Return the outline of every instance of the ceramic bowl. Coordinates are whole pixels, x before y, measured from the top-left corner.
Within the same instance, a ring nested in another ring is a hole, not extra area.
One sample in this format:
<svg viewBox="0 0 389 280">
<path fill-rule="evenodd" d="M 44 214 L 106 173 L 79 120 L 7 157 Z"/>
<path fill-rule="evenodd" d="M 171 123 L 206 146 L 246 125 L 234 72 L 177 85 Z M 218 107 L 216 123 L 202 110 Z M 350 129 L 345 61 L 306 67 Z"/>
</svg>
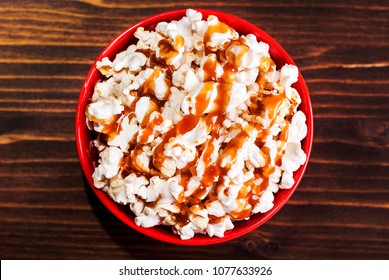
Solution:
<svg viewBox="0 0 389 280">
<path fill-rule="evenodd" d="M 181 240 L 179 236 L 174 234 L 171 228 L 166 226 L 159 226 L 151 228 L 138 227 L 134 222 L 134 216 L 128 207 L 116 203 L 104 192 L 93 186 L 92 176 L 98 157 L 97 153 L 91 144 L 94 134 L 87 127 L 86 122 L 85 111 L 97 82 L 103 78 L 95 66 L 104 56 L 113 60 L 117 53 L 126 49 L 131 43 L 135 43 L 134 33 L 138 27 L 143 27 L 147 30 L 153 30 L 158 22 L 177 20 L 185 15 L 186 9 L 163 12 L 145 19 L 133 25 L 115 38 L 101 53 L 93 64 L 83 84 L 79 98 L 76 115 L 76 142 L 81 165 L 88 182 L 99 199 L 116 217 L 129 226 L 139 232 L 153 238 L 170 243 L 195 246 L 214 244 L 228 241 L 248 233 L 262 225 L 272 217 L 284 206 L 298 186 L 306 169 L 311 149 L 313 133 L 313 120 L 311 104 L 309 93 L 303 78 L 300 72 L 298 81 L 293 85 L 298 91 L 302 100 L 299 109 L 305 113 L 307 120 L 308 134 L 302 142 L 302 148 L 307 155 L 307 161 L 294 174 L 295 182 L 291 189 L 281 190 L 275 194 L 274 207 L 264 214 L 254 214 L 249 220 L 234 222 L 234 229 L 226 232 L 223 238 L 215 237 L 210 237 L 206 235 L 198 234 L 193 238 L 188 240 Z M 213 10 L 195 9 L 203 14 L 203 20 L 210 15 L 216 15 L 220 20 L 233 28 L 241 35 L 252 33 L 261 41 L 266 42 L 270 47 L 269 53 L 279 69 L 284 64 L 295 64 L 292 59 L 282 47 L 270 36 L 258 27 L 236 16 Z"/>
</svg>

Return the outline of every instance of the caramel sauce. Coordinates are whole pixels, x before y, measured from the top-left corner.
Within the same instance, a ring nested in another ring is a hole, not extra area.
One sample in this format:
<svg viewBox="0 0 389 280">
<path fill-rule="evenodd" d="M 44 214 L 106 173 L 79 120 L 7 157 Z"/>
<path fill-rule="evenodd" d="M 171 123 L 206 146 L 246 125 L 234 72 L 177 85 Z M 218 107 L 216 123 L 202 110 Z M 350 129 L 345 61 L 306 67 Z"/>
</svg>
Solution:
<svg viewBox="0 0 389 280">
<path fill-rule="evenodd" d="M 204 74 L 204 82 L 211 81 L 216 81 L 216 73 L 217 61 L 210 58 L 208 59 L 207 59 L 203 66 Z"/>
<path fill-rule="evenodd" d="M 233 41 L 226 50 L 226 55 L 228 62 L 232 64 L 237 67 L 241 64 L 243 57 L 249 50 L 249 48 L 247 45 L 243 44 L 238 41 Z M 236 46 L 239 48 L 239 52 L 240 53 L 236 54 L 232 51 L 232 49 L 235 45 Z"/>
<path fill-rule="evenodd" d="M 180 134 L 182 135 L 192 130 L 196 127 L 200 120 L 200 116 L 192 115 L 187 115 L 175 126 L 176 134 Z"/>
<path fill-rule="evenodd" d="M 216 104 L 216 108 L 212 113 L 215 115 L 220 119 L 224 117 L 228 104 L 230 100 L 230 93 L 232 85 L 230 84 L 218 84 L 217 87 L 217 96 L 215 100 L 214 101 L 215 106 Z"/>
<path fill-rule="evenodd" d="M 232 211 L 230 214 L 231 217 L 237 220 L 242 220 L 247 218 L 251 216 L 252 208 L 253 207 L 249 204 L 245 204 L 244 208 L 239 211 Z"/>
<path fill-rule="evenodd" d="M 238 71 L 238 68 L 233 64 L 229 62 L 227 62 L 223 67 L 223 72 L 222 76 L 218 79 L 218 82 L 222 83 L 229 84 L 233 83 L 235 75 Z"/>
<path fill-rule="evenodd" d="M 164 122 L 163 121 L 162 115 L 158 114 L 157 115 L 153 120 L 152 122 L 148 122 L 145 129 L 143 131 L 142 129 L 142 134 L 140 137 L 139 142 L 143 144 L 144 143 L 146 143 L 148 139 L 153 133 L 154 127 L 160 125 Z"/>
<path fill-rule="evenodd" d="M 267 114 L 268 119 L 275 120 L 277 114 L 281 105 L 286 99 L 285 93 L 280 93 L 276 95 L 267 95 L 263 98 L 262 105 L 263 110 L 265 114 Z"/>
<path fill-rule="evenodd" d="M 125 108 L 122 114 L 117 114 L 112 117 L 110 122 L 104 126 L 100 135 L 104 136 L 104 141 L 106 142 L 111 141 L 118 135 L 119 135 L 123 128 L 122 125 L 125 117 L 128 116 L 129 123 L 134 116 L 132 112 L 131 111 L 131 107 L 125 107 Z"/>
<path fill-rule="evenodd" d="M 167 65 L 165 69 L 165 78 L 168 80 L 165 80 L 169 86 L 170 89 L 172 78 L 173 72 L 175 71 L 174 67 L 170 65 Z"/>
<path fill-rule="evenodd" d="M 121 114 L 117 114 L 113 116 L 108 124 L 106 124 L 102 130 L 102 133 L 109 135 L 109 139 L 113 139 L 116 135 L 120 133 L 121 128 L 120 121 L 123 117 L 123 115 Z"/>
<path fill-rule="evenodd" d="M 193 193 L 191 196 L 185 198 L 185 203 L 190 206 L 193 205 L 202 204 L 202 200 L 199 198 Z"/>
<path fill-rule="evenodd" d="M 195 103 L 196 115 L 202 115 L 207 108 L 209 104 L 211 96 L 214 86 L 214 82 L 206 82 L 198 95 L 197 95 Z"/>
<path fill-rule="evenodd" d="M 262 192 L 263 191 L 267 188 L 269 181 L 266 181 L 266 178 L 264 178 L 262 168 L 256 168 L 254 171 L 255 180 L 256 179 L 262 179 L 263 181 L 258 185 L 257 185 L 253 183 L 251 185 L 251 194 L 253 194 L 249 197 L 249 201 L 251 199 L 253 200 L 251 204 L 251 201 L 250 204 L 254 206 L 254 200 L 258 202 L 259 197 Z M 254 196 L 258 196 L 258 198 L 252 197 Z"/>
<path fill-rule="evenodd" d="M 155 147 L 154 154 L 155 155 L 157 155 L 161 158 L 164 153 L 165 148 L 164 147 L 165 145 L 171 138 L 176 136 L 176 131 L 173 126 L 173 128 L 168 131 L 163 137 L 163 139 L 161 143 L 157 146 Z M 157 157 L 154 156 L 153 158 L 153 162 L 156 160 L 160 160 L 155 158 Z"/>
<path fill-rule="evenodd" d="M 259 92 L 261 92 L 265 90 L 269 90 L 272 89 L 273 86 L 272 85 L 264 76 L 260 75 L 258 75 L 256 82 L 259 86 Z"/>
<path fill-rule="evenodd" d="M 275 64 L 273 60 L 270 57 L 262 56 L 260 60 L 259 70 L 263 72 L 272 71 L 274 71 Z"/>
<path fill-rule="evenodd" d="M 168 39 L 163 39 L 159 41 L 158 46 L 160 49 L 160 57 L 165 58 L 169 58 L 178 54 L 178 52 L 171 43 Z"/>
<path fill-rule="evenodd" d="M 174 215 L 175 220 L 178 225 L 183 226 L 189 223 L 190 222 L 189 218 L 188 207 L 185 203 L 179 203 L 181 204 L 177 205 L 180 209 L 180 212 Z"/>
<path fill-rule="evenodd" d="M 149 64 L 151 68 L 155 68 L 157 66 L 163 66 L 163 67 L 167 66 L 166 61 L 164 58 L 158 57 L 158 59 L 155 52 L 152 52 L 149 58 Z"/>
<path fill-rule="evenodd" d="M 246 198 L 249 193 L 250 193 L 251 189 L 251 185 L 253 182 L 253 180 L 251 180 L 249 181 L 244 183 L 244 184 L 241 188 L 238 194 L 237 198 L 239 199 Z"/>
<path fill-rule="evenodd" d="M 155 208 L 158 204 L 161 199 L 162 199 L 162 196 L 161 193 L 155 201 L 147 202 L 146 201 L 146 206 L 151 208 Z"/>
<path fill-rule="evenodd" d="M 223 152 L 222 157 L 230 156 L 230 166 L 236 159 L 238 150 L 240 149 L 245 142 L 249 136 L 246 131 L 242 130 L 244 131 L 239 132 L 234 138 L 229 141 L 226 147 Z"/>
<path fill-rule="evenodd" d="M 163 137 L 163 139 L 161 143 L 156 147 L 155 146 L 154 155 L 160 155 L 159 156 L 162 160 L 163 158 L 165 148 L 165 144 L 171 139 L 179 134 L 183 135 L 187 132 L 191 131 L 194 127 L 195 128 L 198 123 L 201 117 L 193 115 L 189 115 L 187 116 L 186 116 L 179 122 L 168 131 Z M 154 156 L 153 160 L 159 160 L 161 159 L 156 159 L 156 157 Z"/>
<path fill-rule="evenodd" d="M 201 201 L 203 199 L 207 192 L 207 188 L 203 185 L 200 185 L 193 194 L 192 196 L 193 196 L 197 198 Z M 195 205 L 200 205 L 198 204 L 197 204 Z"/>
<path fill-rule="evenodd" d="M 148 58 L 153 54 L 156 53 L 150 49 L 138 49 L 135 51 L 143 54 Z"/>
<path fill-rule="evenodd" d="M 160 75 L 162 67 L 156 66 L 154 69 L 154 70 L 150 76 L 146 79 L 142 85 L 139 90 L 139 96 L 155 95 L 154 86 L 155 88 L 155 81 L 156 77 Z"/>
<path fill-rule="evenodd" d="M 204 186 L 211 186 L 217 177 L 219 176 L 220 172 L 221 169 L 219 167 L 212 165 L 211 165 L 206 168 L 202 177 L 201 182 Z"/>
<path fill-rule="evenodd" d="M 212 145 L 212 140 L 213 139 L 209 140 L 206 148 L 203 152 L 203 159 L 205 167 L 205 170 L 201 180 L 201 183 L 205 186 L 210 186 L 214 183 L 215 178 L 219 176 L 220 170 L 217 166 L 213 165 L 210 165 L 211 157 L 212 153 L 213 153 L 215 148 L 213 144 Z"/>
<path fill-rule="evenodd" d="M 221 63 L 223 63 L 227 62 L 227 58 L 224 50 L 217 50 L 216 53 L 217 61 Z"/>
<path fill-rule="evenodd" d="M 132 165 L 131 155 L 127 155 L 122 158 L 121 163 L 122 174 L 123 178 L 124 178 L 130 174 L 131 174 L 132 170 L 133 170 Z"/>
<path fill-rule="evenodd" d="M 150 102 L 149 102 L 147 110 L 141 123 L 140 122 L 141 127 L 146 127 L 149 123 L 150 118 L 151 114 L 155 111 L 159 112 L 160 108 L 159 104 L 154 100 L 158 100 L 153 96 L 147 96 L 150 98 Z"/>
<path fill-rule="evenodd" d="M 162 68 L 159 66 L 155 66 L 154 70 L 150 76 L 146 79 L 142 85 L 139 90 L 139 96 L 155 96 L 155 85 L 156 87 L 155 81 L 158 77 L 162 75 L 167 86 L 167 91 L 164 96 L 162 101 L 155 98 L 155 102 L 158 103 L 163 106 L 164 103 L 168 98 L 171 94 L 171 90 L 170 89 L 172 84 L 171 79 L 172 71 L 170 66 L 165 67 L 167 68 Z"/>
<path fill-rule="evenodd" d="M 248 196 L 248 200 L 247 200 L 248 202 L 251 206 L 253 208 L 256 206 L 259 201 L 260 196 L 251 194 L 251 195 Z"/>
<path fill-rule="evenodd" d="M 190 172 L 183 172 L 185 173 L 181 173 L 181 179 L 179 184 L 183 187 L 184 187 L 184 190 L 187 190 L 188 188 L 188 184 L 191 177 L 192 176 L 188 173 Z"/>
<path fill-rule="evenodd" d="M 261 168 L 256 168 L 255 171 L 256 174 L 260 175 L 260 177 L 264 180 L 257 186 L 253 184 L 253 192 L 255 195 L 259 195 L 268 187 L 269 183 L 269 176 L 274 172 L 275 168 L 269 164 L 267 164 L 267 165 Z"/>
<path fill-rule="evenodd" d="M 225 219 L 225 216 L 218 217 L 213 215 L 208 215 L 209 219 L 209 224 L 217 224 L 221 222 Z"/>
<path fill-rule="evenodd" d="M 174 49 L 178 51 L 180 48 L 184 47 L 185 43 L 185 42 L 184 38 L 180 35 L 177 35 L 174 39 L 174 44 L 173 42 Z"/>
<path fill-rule="evenodd" d="M 179 203 L 183 203 L 184 202 L 186 198 L 184 194 L 184 192 L 181 192 L 178 196 L 176 201 Z"/>
<path fill-rule="evenodd" d="M 185 41 L 183 37 L 179 35 L 177 35 L 174 39 L 173 43 L 172 41 L 171 43 L 169 39 L 163 39 L 159 41 L 158 46 L 160 50 L 159 54 L 161 58 L 165 59 L 168 64 L 170 64 L 171 60 L 176 56 L 179 54 L 179 49 L 183 47 L 185 43 Z"/>
</svg>

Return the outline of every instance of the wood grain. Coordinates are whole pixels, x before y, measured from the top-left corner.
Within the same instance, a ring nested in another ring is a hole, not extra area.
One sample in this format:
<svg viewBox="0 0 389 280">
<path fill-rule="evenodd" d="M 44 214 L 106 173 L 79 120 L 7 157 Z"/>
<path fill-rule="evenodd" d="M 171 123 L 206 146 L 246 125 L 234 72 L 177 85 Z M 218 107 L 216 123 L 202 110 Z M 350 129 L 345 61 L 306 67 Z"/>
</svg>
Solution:
<svg viewBox="0 0 389 280">
<path fill-rule="evenodd" d="M 171 9 L 192 7 L 193 2 L 106 0 L 62 1 L 2 0 L 0 6 L 0 257 L 7 259 L 389 259 L 389 4 L 383 1 L 298 1 L 196 1 L 196 7 L 216 9 L 237 15 L 257 25 L 274 37 L 291 55 L 301 70 L 311 94 L 315 119 L 315 135 L 312 156 L 305 176 L 292 198 L 282 210 L 266 224 L 249 234 L 226 243 L 212 246 L 190 248 L 162 243 L 144 236 L 127 227 L 106 210 L 90 189 L 83 176 L 76 151 L 74 133 L 75 110 L 80 89 L 91 64 L 100 52 L 113 38 L 132 24 L 155 13 Z"/>
</svg>

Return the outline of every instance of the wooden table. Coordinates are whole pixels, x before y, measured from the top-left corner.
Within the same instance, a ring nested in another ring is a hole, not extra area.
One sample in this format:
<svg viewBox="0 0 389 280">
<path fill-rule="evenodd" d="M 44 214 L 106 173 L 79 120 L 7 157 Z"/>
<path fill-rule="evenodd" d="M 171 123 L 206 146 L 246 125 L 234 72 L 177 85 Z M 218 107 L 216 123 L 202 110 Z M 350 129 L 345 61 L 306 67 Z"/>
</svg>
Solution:
<svg viewBox="0 0 389 280">
<path fill-rule="evenodd" d="M 109 213 L 96 197 L 84 179 L 76 151 L 74 131 L 75 111 L 80 88 L 91 64 L 104 47 L 118 34 L 132 24 L 155 13 L 171 9 L 192 7 L 191 2 L 186 1 L 179 5 L 172 1 L 87 0 L 81 1 L 23 1 L 1 0 L 0 7 L 0 255 L 2 259 L 306 259 L 389 259 L 389 3 L 384 1 L 314 1 L 257 1 L 197 1 L 196 7 L 216 9 L 237 15 L 257 25 L 274 37 L 292 56 L 303 74 L 311 93 L 315 119 L 315 135 L 311 159 L 305 176 L 292 198 L 282 210 L 265 225 L 245 236 L 224 244 L 194 248 L 166 244 L 146 237 L 129 228 Z"/>
</svg>

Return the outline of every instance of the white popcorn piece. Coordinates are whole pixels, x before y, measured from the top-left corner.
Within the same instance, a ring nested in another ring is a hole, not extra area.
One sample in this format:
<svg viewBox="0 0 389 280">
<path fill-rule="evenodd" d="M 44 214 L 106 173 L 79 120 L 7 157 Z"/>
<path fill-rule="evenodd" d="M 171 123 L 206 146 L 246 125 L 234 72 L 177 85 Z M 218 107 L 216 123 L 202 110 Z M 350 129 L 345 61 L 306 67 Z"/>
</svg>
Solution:
<svg viewBox="0 0 389 280">
<path fill-rule="evenodd" d="M 120 114 L 124 109 L 124 107 L 117 99 L 111 98 L 107 99 L 98 99 L 97 101 L 90 103 L 87 107 L 87 115 L 89 119 L 97 123 L 104 124 L 108 123 L 112 118 L 115 115 Z"/>
<path fill-rule="evenodd" d="M 221 217 L 225 215 L 226 214 L 222 204 L 217 200 L 211 202 L 205 205 L 207 209 L 209 214 L 217 217 Z"/>
<path fill-rule="evenodd" d="M 123 156 L 123 152 L 119 149 L 116 147 L 108 147 L 100 153 L 100 163 L 96 168 L 93 174 L 93 180 L 97 183 L 104 179 L 104 178 L 109 179 L 115 176 L 119 171 L 120 166 L 120 162 Z M 96 187 L 100 186 L 101 188 L 105 185 L 97 184 L 96 183 Z"/>
<path fill-rule="evenodd" d="M 199 177 L 195 176 L 197 177 L 191 177 L 189 180 L 186 191 L 184 193 L 185 197 L 189 197 L 199 188 L 201 183 Z"/>
<path fill-rule="evenodd" d="M 245 36 L 242 36 L 242 38 L 244 42 L 250 49 L 251 50 L 261 55 L 261 56 L 265 56 L 269 57 L 269 45 L 266 43 L 262 42 L 258 42 L 256 36 L 252 34 L 249 34 Z"/>
<path fill-rule="evenodd" d="M 288 133 L 288 137 L 289 141 L 301 142 L 306 136 L 307 134 L 306 118 L 304 113 L 301 111 L 297 111 L 292 118 L 291 122 L 291 126 L 289 128 Z"/>
<path fill-rule="evenodd" d="M 149 182 L 144 176 L 140 176 L 138 177 L 135 173 L 131 173 L 131 174 L 126 177 L 125 177 L 124 181 L 126 188 L 128 197 L 130 202 L 134 202 L 136 201 L 136 197 L 134 196 L 138 195 L 139 191 L 142 187 L 146 186 L 150 183 Z"/>
<path fill-rule="evenodd" d="M 123 204 L 125 204 L 124 205 L 128 203 L 128 199 L 127 195 L 126 188 L 123 178 L 117 177 L 112 179 L 111 180 L 110 185 L 107 191 L 111 198 L 118 203 Z"/>
<path fill-rule="evenodd" d="M 274 205 L 273 206 L 274 197 L 273 192 L 269 190 L 265 190 L 262 194 L 260 198 L 258 203 L 253 210 L 253 213 L 259 213 L 257 212 L 264 213 L 270 210 Z"/>
<path fill-rule="evenodd" d="M 234 226 L 230 218 L 229 217 L 225 217 L 222 221 L 216 224 L 209 224 L 207 228 L 207 233 L 210 237 L 215 236 L 222 238 L 224 235 L 225 231 L 230 230 L 234 228 Z"/>
<path fill-rule="evenodd" d="M 186 13 L 186 17 L 190 20 L 189 21 L 193 22 L 202 20 L 202 15 L 201 13 L 196 11 L 192 9 L 187 9 Z"/>
<path fill-rule="evenodd" d="M 219 21 L 217 17 L 212 15 L 210 15 L 207 20 L 208 24 L 208 28 L 206 32 L 206 33 L 210 33 L 209 36 L 210 36 L 209 40 L 205 42 L 206 47 L 214 51 L 219 50 L 217 49 L 222 49 L 224 45 L 232 40 L 237 39 L 239 36 L 237 32 L 225 24 Z"/>
<path fill-rule="evenodd" d="M 160 33 L 147 31 L 142 27 L 138 27 L 134 34 L 134 37 L 138 39 L 137 45 L 137 49 L 142 49 L 140 50 L 146 49 L 150 49 L 154 51 L 155 51 L 158 45 L 159 39 L 160 41 L 162 37 L 158 34 Z"/>
<path fill-rule="evenodd" d="M 100 82 L 96 84 L 91 100 L 93 102 L 98 100 L 99 99 L 108 99 L 112 97 L 116 93 L 118 86 L 114 80 L 113 78 L 110 78 L 104 82 Z"/>
<path fill-rule="evenodd" d="M 290 88 L 293 83 L 297 82 L 298 78 L 298 70 L 296 66 L 294 65 L 286 64 L 281 68 L 280 75 L 281 73 L 280 81 L 281 85 L 285 88 Z"/>
<path fill-rule="evenodd" d="M 108 59 L 110 58 L 104 57 L 101 61 L 97 61 L 96 63 L 96 67 L 104 76 L 108 77 L 112 76 L 114 72 L 113 67 L 113 63 Z"/>
<path fill-rule="evenodd" d="M 137 90 L 139 89 L 141 85 L 143 85 L 146 80 L 151 76 L 154 71 L 153 69 L 147 68 L 139 73 L 134 79 L 132 83 L 126 88 L 127 93 L 128 92 L 131 90 Z"/>
<path fill-rule="evenodd" d="M 187 240 L 193 238 L 195 233 L 193 229 L 193 227 L 194 227 L 192 223 L 189 223 L 184 226 L 178 229 L 178 234 L 179 234 L 181 239 L 183 240 Z"/>
<path fill-rule="evenodd" d="M 135 224 L 138 226 L 146 228 L 153 227 L 159 224 L 161 220 L 159 216 L 154 212 L 154 213 L 147 215 L 140 215 L 135 217 Z M 150 209 L 149 207 L 148 209 Z"/>
<path fill-rule="evenodd" d="M 125 68 L 132 72 L 135 72 L 141 70 L 142 66 L 144 66 L 147 60 L 147 58 L 144 54 L 140 52 L 136 52 L 137 49 L 135 45 L 131 45 L 127 50 L 118 54 L 112 63 L 113 65 L 114 71 L 118 72 Z"/>
<path fill-rule="evenodd" d="M 141 123 L 142 123 L 145 116 L 147 112 L 150 102 L 150 98 L 148 97 L 142 97 L 137 101 L 135 109 L 135 114 L 140 124 Z"/>
<path fill-rule="evenodd" d="M 190 215 L 189 213 L 189 219 L 192 223 L 194 225 L 197 227 L 197 231 L 203 231 L 207 226 L 209 221 L 207 209 L 203 209 L 198 206 L 199 205 L 195 205 L 189 208 Z"/>
<path fill-rule="evenodd" d="M 128 151 L 129 144 L 134 138 L 139 129 L 138 125 L 136 124 L 131 124 L 128 116 L 126 116 L 120 121 L 121 130 L 116 136 L 111 139 L 108 140 L 108 145 L 118 147 L 124 152 Z"/>
</svg>

